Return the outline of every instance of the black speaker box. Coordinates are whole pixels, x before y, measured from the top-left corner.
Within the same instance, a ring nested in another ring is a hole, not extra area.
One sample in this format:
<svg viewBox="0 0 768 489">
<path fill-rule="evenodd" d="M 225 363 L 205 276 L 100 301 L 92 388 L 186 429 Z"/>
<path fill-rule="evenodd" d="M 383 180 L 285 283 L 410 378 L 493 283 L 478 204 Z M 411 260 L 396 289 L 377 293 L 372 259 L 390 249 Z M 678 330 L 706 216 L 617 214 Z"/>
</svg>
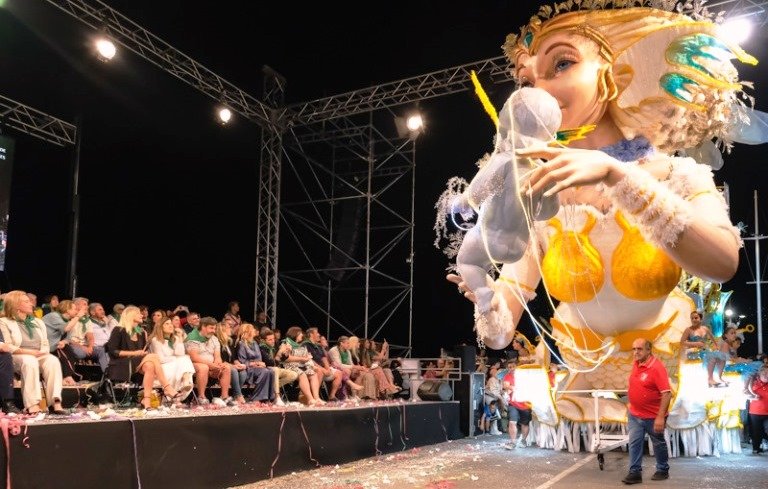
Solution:
<svg viewBox="0 0 768 489">
<path fill-rule="evenodd" d="M 476 371 L 476 347 L 472 345 L 459 345 L 454 348 L 454 354 L 461 359 L 461 371 L 469 373 Z"/>
<path fill-rule="evenodd" d="M 460 402 L 460 417 L 459 415 L 460 428 L 464 436 L 472 436 L 474 432 L 474 428 L 483 402 L 485 375 L 482 373 L 472 372 L 474 373 L 462 373 L 460 379 L 454 383 L 455 395 L 454 399 Z"/>
<path fill-rule="evenodd" d="M 449 383 L 443 380 L 425 380 L 418 388 L 417 393 L 420 399 L 427 401 L 449 401 L 453 396 L 453 392 Z"/>
</svg>

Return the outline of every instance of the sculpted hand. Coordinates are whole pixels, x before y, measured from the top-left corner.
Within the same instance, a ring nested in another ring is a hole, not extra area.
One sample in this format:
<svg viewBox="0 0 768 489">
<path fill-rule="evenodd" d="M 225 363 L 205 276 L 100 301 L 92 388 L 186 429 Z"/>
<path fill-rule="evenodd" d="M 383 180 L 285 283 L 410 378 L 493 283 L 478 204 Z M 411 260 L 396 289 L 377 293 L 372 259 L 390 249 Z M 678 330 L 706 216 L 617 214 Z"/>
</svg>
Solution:
<svg viewBox="0 0 768 489">
<path fill-rule="evenodd" d="M 447 280 L 457 285 L 460 292 L 466 298 L 475 304 L 477 301 L 475 294 L 471 291 L 461 277 L 455 274 L 450 274 L 446 276 Z M 498 311 L 499 305 L 499 299 L 498 294 L 494 294 L 491 304 L 490 311 Z M 495 290 L 495 283 L 488 281 L 488 286 Z"/>
<path fill-rule="evenodd" d="M 528 184 L 527 195 L 542 193 L 548 197 L 566 189 L 583 185 L 591 185 L 601 183 L 605 183 L 610 186 L 616 184 L 624 175 L 619 161 L 600 151 L 570 148 L 528 148 L 516 150 L 516 155 L 521 156 L 546 160 L 546 162 L 531 172 Z"/>
<path fill-rule="evenodd" d="M 449 281 L 457 285 L 460 293 L 469 300 L 474 303 L 476 302 L 476 298 L 474 293 L 470 291 L 466 284 L 460 276 L 456 274 L 450 274 L 445 278 Z"/>
</svg>

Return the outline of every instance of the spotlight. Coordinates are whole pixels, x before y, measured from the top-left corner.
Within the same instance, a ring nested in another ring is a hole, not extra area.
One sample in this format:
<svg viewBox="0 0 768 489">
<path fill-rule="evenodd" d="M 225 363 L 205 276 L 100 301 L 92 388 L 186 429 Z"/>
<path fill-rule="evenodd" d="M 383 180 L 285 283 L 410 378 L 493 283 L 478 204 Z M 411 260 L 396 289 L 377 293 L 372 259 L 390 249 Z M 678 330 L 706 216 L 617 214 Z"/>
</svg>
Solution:
<svg viewBox="0 0 768 489">
<path fill-rule="evenodd" d="M 218 120 L 223 126 L 229 123 L 232 117 L 232 113 L 230 109 L 226 107 L 220 107 L 217 111 Z"/>
<path fill-rule="evenodd" d="M 725 315 L 725 316 L 730 318 L 734 314 L 733 310 L 729 308 L 724 311 Z"/>
<path fill-rule="evenodd" d="M 732 42 L 739 45 L 746 41 L 749 37 L 753 28 L 753 24 L 748 17 L 736 17 L 738 18 L 729 19 L 718 27 L 719 34 L 728 41 Z"/>
<path fill-rule="evenodd" d="M 411 131 L 416 131 L 420 130 L 423 126 L 423 122 L 422 118 L 420 114 L 415 114 L 408 117 L 406 123 L 407 128 Z"/>
<path fill-rule="evenodd" d="M 424 124 L 423 119 L 420 113 L 415 112 L 405 117 L 395 117 L 395 124 L 397 131 L 399 137 L 414 139 L 418 137 L 424 130 Z"/>
<path fill-rule="evenodd" d="M 99 38 L 95 44 L 97 55 L 102 61 L 107 62 L 113 59 L 116 54 L 116 47 L 114 43 L 110 40 L 105 38 Z"/>
</svg>

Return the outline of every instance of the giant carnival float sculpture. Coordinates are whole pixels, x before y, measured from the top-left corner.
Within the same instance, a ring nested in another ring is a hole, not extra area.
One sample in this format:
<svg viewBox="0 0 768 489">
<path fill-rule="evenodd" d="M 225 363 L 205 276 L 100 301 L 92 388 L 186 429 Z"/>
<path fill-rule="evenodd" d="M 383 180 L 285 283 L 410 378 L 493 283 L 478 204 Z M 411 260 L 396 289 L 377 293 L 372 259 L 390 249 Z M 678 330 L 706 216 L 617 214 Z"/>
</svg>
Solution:
<svg viewBox="0 0 768 489">
<path fill-rule="evenodd" d="M 622 397 L 632 365 L 631 341 L 641 337 L 653 342 L 653 353 L 666 364 L 674 390 L 666 429 L 673 455 L 704 455 L 740 451 L 738 412 L 744 401 L 740 371 L 722 374 L 732 380 L 728 387 L 708 387 L 705 351 L 719 349 L 717 344 L 698 349 L 680 347 L 691 313 L 704 306 L 715 319 L 724 300 L 715 300 L 721 283 L 734 276 L 742 243 L 739 230 L 731 224 L 725 200 L 715 185 L 712 172 L 736 143 L 757 144 L 767 142 L 766 115 L 755 110 L 732 61 L 754 65 L 757 61 L 737 45 L 720 37 L 717 26 L 723 17 L 711 14 L 697 0 L 685 2 L 685 14 L 676 1 L 573 0 L 542 8 L 518 34 L 510 34 L 503 45 L 519 87 L 497 113 L 477 82 L 478 95 L 497 126 L 493 152 L 478 161 L 479 170 L 471 182 L 455 176 L 437 203 L 436 245 L 446 238 L 445 254 L 456 260 L 449 278 L 475 306 L 475 330 L 480 344 L 502 350 L 514 340 L 521 317 L 530 317 L 541 339 L 537 347 L 527 344 L 540 361 L 515 370 L 515 397 L 531 403 L 536 422 L 527 440 L 546 448 L 580 450 L 583 442 L 589 448 L 596 421 L 622 431 L 628 415 Z M 545 292 L 554 313 L 545 326 L 526 307 L 539 290 Z M 549 388 L 549 361 L 554 356 L 564 367 L 554 388 Z M 606 391 L 596 411 L 589 392 Z"/>
</svg>

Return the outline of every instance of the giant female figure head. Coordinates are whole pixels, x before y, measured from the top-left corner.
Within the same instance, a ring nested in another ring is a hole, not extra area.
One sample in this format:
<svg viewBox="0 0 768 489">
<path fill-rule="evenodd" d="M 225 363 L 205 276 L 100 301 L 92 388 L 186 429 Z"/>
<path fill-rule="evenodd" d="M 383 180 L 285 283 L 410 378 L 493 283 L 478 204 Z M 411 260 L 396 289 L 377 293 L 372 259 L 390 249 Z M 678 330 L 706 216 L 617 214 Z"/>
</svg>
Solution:
<svg viewBox="0 0 768 489">
<path fill-rule="evenodd" d="M 739 139 L 737 133 L 747 112 L 739 100 L 742 87 L 731 59 L 753 64 L 757 61 L 735 45 L 718 38 L 717 24 L 704 17 L 697 18 L 656 8 L 626 6 L 633 5 L 670 6 L 676 2 L 652 1 L 595 1 L 581 0 L 559 5 L 555 8 L 544 6 L 518 34 L 509 34 L 503 48 L 508 58 L 516 66 L 516 76 L 521 85 L 533 85 L 547 90 L 559 101 L 563 114 L 563 128 L 572 128 L 589 124 L 613 124 L 627 140 L 642 135 L 657 148 L 666 152 L 690 148 L 716 137 L 726 144 Z"/>
</svg>

